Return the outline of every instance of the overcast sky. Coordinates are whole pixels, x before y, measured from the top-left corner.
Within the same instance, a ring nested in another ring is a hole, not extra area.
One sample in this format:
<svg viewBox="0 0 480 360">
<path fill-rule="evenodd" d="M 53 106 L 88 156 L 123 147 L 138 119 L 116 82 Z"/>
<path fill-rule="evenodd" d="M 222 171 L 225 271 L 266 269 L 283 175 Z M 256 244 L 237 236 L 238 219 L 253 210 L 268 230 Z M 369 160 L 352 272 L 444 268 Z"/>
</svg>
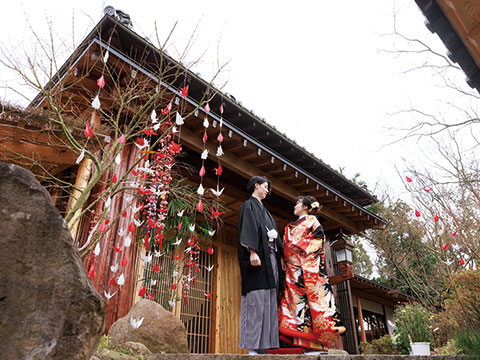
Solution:
<svg viewBox="0 0 480 360">
<path fill-rule="evenodd" d="M 230 62 L 216 85 L 226 82 L 225 91 L 233 95 L 240 102 L 335 169 L 344 168 L 348 178 L 359 172 L 372 191 L 376 183 L 387 184 L 400 194 L 402 190 L 401 180 L 395 171 L 394 164 L 402 168 L 402 158 L 414 160 L 418 151 L 416 142 L 409 142 L 383 147 L 393 139 L 385 127 L 397 125 L 406 119 L 387 115 L 412 104 L 433 107 L 440 96 L 429 72 L 402 72 L 419 62 L 408 56 L 395 56 L 379 51 L 395 49 L 394 39 L 384 35 L 393 31 L 394 0 L 306 1 L 172 1 L 52 1 L 13 1 L 3 4 L 0 30 L 2 42 L 15 48 L 30 43 L 32 37 L 25 20 L 25 15 L 40 37 L 47 38 L 46 19 L 52 22 L 56 34 L 70 45 L 73 37 L 77 45 L 103 15 L 102 8 L 108 4 L 131 15 L 136 32 L 155 41 L 154 21 L 156 21 L 160 39 L 164 40 L 176 21 L 179 21 L 168 48 L 168 53 L 176 58 L 184 49 L 189 37 L 198 25 L 193 47 L 187 56 L 187 60 L 194 60 L 206 50 L 201 62 L 193 70 L 209 80 L 216 68 L 217 62 Z M 413 0 L 398 0 L 396 4 L 398 26 L 400 31 L 412 37 L 422 38 L 441 52 L 446 53 L 437 36 L 430 33 L 424 25 L 424 19 Z M 3 90 L 0 95 L 3 100 L 18 101 L 14 94 Z M 10 74 L 2 70 L 0 79 L 16 86 Z"/>
</svg>

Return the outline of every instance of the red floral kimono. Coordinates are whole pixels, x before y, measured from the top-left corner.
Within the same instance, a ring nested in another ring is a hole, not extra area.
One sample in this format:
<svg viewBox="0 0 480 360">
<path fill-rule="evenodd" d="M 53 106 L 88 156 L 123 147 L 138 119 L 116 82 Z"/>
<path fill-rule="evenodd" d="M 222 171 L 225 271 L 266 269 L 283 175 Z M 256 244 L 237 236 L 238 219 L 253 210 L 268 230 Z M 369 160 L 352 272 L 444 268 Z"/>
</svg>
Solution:
<svg viewBox="0 0 480 360">
<path fill-rule="evenodd" d="M 285 275 L 285 287 L 279 308 L 279 329 L 283 340 L 293 345 L 316 350 L 327 351 L 328 342 L 345 331 L 345 327 L 336 327 L 336 309 L 334 297 L 329 284 L 324 265 L 324 235 L 322 227 L 315 216 L 309 215 L 286 226 L 284 236 L 284 261 L 287 267 Z"/>
</svg>

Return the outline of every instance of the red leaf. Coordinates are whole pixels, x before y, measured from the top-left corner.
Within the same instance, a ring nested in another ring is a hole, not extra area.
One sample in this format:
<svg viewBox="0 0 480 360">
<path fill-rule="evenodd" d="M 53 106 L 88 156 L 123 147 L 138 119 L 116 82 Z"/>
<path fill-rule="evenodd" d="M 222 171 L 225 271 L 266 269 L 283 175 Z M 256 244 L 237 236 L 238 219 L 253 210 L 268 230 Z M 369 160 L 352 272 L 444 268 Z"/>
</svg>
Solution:
<svg viewBox="0 0 480 360">
<path fill-rule="evenodd" d="M 95 266 L 93 263 L 90 267 L 89 271 L 88 272 L 89 277 L 90 279 L 94 279 L 95 277 Z"/>
<path fill-rule="evenodd" d="M 128 227 L 128 231 L 131 232 L 133 232 L 135 228 L 135 226 L 133 222 L 131 222 Z"/>
<path fill-rule="evenodd" d="M 112 177 L 112 182 L 113 184 L 117 183 L 117 179 L 118 181 L 117 176 L 115 172 Z"/>
<path fill-rule="evenodd" d="M 146 293 L 146 288 L 145 286 L 141 286 L 141 288 L 139 290 L 138 295 L 139 297 L 143 297 Z"/>
<path fill-rule="evenodd" d="M 108 220 L 104 220 L 100 225 L 98 231 L 100 232 L 104 232 L 106 231 L 107 221 Z"/>
<path fill-rule="evenodd" d="M 123 249 L 123 246 L 119 247 L 112 246 L 113 250 L 118 253 L 119 251 L 120 253 Z"/>
<path fill-rule="evenodd" d="M 412 181 L 412 179 L 407 176 L 406 177 L 406 181 L 409 183 L 413 182 Z"/>
<path fill-rule="evenodd" d="M 428 188 L 425 188 L 424 191 L 429 192 L 432 190 L 432 187 Z"/>
<path fill-rule="evenodd" d="M 184 98 L 188 95 L 189 85 L 185 86 L 185 87 L 181 89 L 180 96 L 184 97 Z"/>
<path fill-rule="evenodd" d="M 198 202 L 196 207 L 197 211 L 202 212 L 203 212 L 203 204 L 201 198 Z"/>
<path fill-rule="evenodd" d="M 464 259 L 462 258 L 459 259 L 459 264 L 463 266 L 465 263 Z"/>
<path fill-rule="evenodd" d="M 127 217 L 127 211 L 126 210 L 122 213 L 122 217 L 125 217 L 123 218 Z"/>
<path fill-rule="evenodd" d="M 219 168 L 215 168 L 215 174 L 219 176 L 221 175 L 223 171 L 221 163 L 218 167 Z"/>
<path fill-rule="evenodd" d="M 454 238 L 457 234 L 457 231 L 456 231 L 452 233 L 452 235 Z"/>
<path fill-rule="evenodd" d="M 204 144 L 205 142 L 206 144 L 208 137 L 208 136 L 205 130 L 202 140 Z"/>
<path fill-rule="evenodd" d="M 174 290 L 178 289 L 177 288 L 177 286 L 174 282 L 174 285 L 173 283 L 171 289 Z"/>
<path fill-rule="evenodd" d="M 420 211 L 416 210 L 415 211 L 415 215 L 416 217 L 420 217 L 421 215 Z"/>
<path fill-rule="evenodd" d="M 122 134 L 118 140 L 119 145 L 120 144 L 124 144 L 126 140 L 125 136 Z"/>
<path fill-rule="evenodd" d="M 105 85 L 105 82 L 103 74 L 98 80 L 97 78 L 97 86 L 103 89 Z"/>
<path fill-rule="evenodd" d="M 208 247 L 208 254 L 211 255 L 215 252 L 214 251 L 213 247 Z"/>
<path fill-rule="evenodd" d="M 439 221 L 439 219 L 438 215 L 435 215 L 434 217 L 434 221 L 437 222 Z"/>
<path fill-rule="evenodd" d="M 207 103 L 204 108 L 207 113 L 210 112 L 210 108 L 209 103 Z"/>
<path fill-rule="evenodd" d="M 152 300 L 154 300 L 154 295 L 150 293 L 147 294 L 149 299 Z"/>
<path fill-rule="evenodd" d="M 444 250 L 445 250 L 449 247 L 449 243 L 448 243 L 442 246 L 443 251 Z"/>
<path fill-rule="evenodd" d="M 89 124 L 87 122 L 84 132 L 85 137 L 89 138 L 93 137 L 93 131 Z"/>
<path fill-rule="evenodd" d="M 199 176 L 202 177 L 205 175 L 205 168 L 206 167 L 202 166 L 199 172 Z"/>
<path fill-rule="evenodd" d="M 121 264 L 122 266 L 126 266 L 128 263 L 128 259 L 126 255 L 125 255 L 123 259 L 122 260 Z"/>
<path fill-rule="evenodd" d="M 221 143 L 222 143 L 224 139 L 222 134 L 221 131 L 217 137 L 217 140 Z"/>
</svg>

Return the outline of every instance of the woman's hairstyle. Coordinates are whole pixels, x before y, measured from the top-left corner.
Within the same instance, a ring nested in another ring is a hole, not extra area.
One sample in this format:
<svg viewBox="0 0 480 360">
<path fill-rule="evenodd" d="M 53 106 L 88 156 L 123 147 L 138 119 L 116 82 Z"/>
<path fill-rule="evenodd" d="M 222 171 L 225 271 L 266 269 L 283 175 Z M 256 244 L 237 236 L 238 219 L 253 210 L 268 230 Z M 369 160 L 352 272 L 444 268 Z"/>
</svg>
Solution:
<svg viewBox="0 0 480 360">
<path fill-rule="evenodd" d="M 309 214 L 316 215 L 321 208 L 320 204 L 318 202 L 315 197 L 308 195 L 304 195 L 306 196 L 300 196 L 296 198 L 296 202 L 301 201 L 304 206 L 307 206 L 307 210 Z"/>
<path fill-rule="evenodd" d="M 271 191 L 271 184 L 269 180 L 265 177 L 259 176 L 253 176 L 249 181 L 247 187 L 248 192 L 251 194 L 252 194 L 255 189 L 255 184 L 259 184 L 268 183 L 268 187 L 269 193 L 268 191 L 269 195 Z"/>
</svg>

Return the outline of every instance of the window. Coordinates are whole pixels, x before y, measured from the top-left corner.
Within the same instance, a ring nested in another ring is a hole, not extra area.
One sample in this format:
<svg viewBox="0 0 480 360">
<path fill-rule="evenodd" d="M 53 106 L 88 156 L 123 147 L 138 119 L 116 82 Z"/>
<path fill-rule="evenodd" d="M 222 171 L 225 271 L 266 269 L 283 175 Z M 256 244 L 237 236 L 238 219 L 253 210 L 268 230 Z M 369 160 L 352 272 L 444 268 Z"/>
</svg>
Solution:
<svg viewBox="0 0 480 360">
<path fill-rule="evenodd" d="M 377 339 L 388 333 L 386 326 L 385 316 L 381 314 L 371 312 L 367 310 L 362 309 L 363 319 L 364 328 L 367 342 L 371 342 L 372 340 Z M 361 341 L 361 330 L 358 317 L 358 311 L 355 306 L 354 311 L 359 343 Z"/>
</svg>

